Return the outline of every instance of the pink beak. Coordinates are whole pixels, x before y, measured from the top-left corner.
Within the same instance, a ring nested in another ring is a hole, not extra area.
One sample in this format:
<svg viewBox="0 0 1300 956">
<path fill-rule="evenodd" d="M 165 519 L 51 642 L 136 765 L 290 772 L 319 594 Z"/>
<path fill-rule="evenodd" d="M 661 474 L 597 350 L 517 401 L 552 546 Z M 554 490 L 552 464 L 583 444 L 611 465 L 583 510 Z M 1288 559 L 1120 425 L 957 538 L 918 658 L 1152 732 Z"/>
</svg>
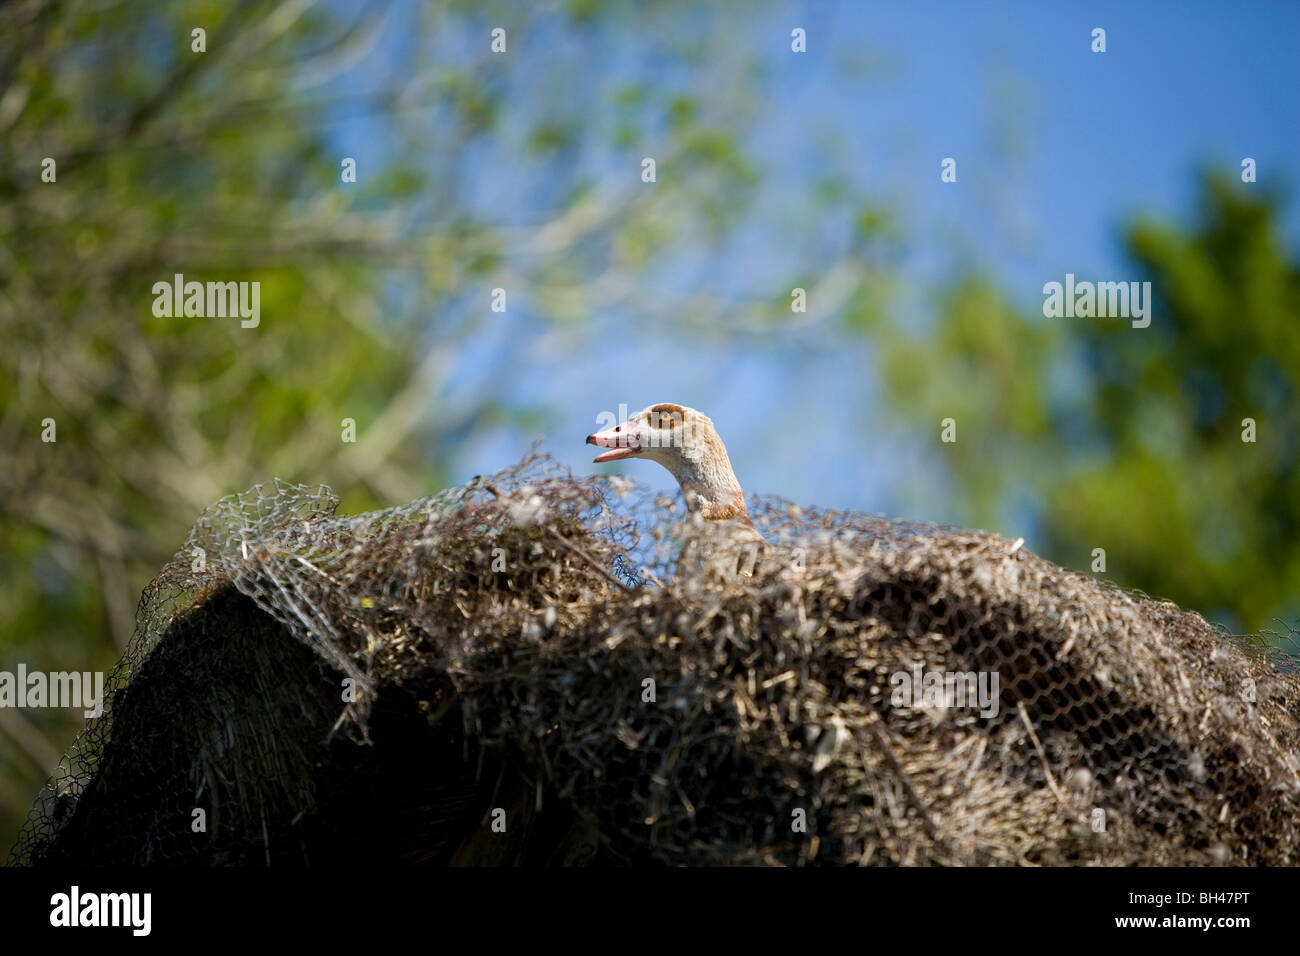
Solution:
<svg viewBox="0 0 1300 956">
<path fill-rule="evenodd" d="M 594 458 L 592 463 L 603 463 L 636 456 L 640 451 L 640 443 L 636 433 L 625 425 L 620 425 L 589 435 L 585 443 L 611 449 Z"/>
</svg>

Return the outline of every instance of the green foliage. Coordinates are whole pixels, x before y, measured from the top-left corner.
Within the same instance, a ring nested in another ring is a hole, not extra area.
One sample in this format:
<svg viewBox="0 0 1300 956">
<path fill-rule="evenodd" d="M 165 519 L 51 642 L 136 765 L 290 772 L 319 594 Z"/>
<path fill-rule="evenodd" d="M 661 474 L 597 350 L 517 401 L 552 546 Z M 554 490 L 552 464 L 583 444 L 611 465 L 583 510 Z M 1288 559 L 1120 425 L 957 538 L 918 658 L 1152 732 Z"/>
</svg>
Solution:
<svg viewBox="0 0 1300 956">
<path fill-rule="evenodd" d="M 1217 177 L 1206 178 L 1199 221 L 1189 234 L 1171 225 L 1143 220 L 1128 229 L 1128 247 L 1140 274 L 1152 280 L 1156 303 L 1151 328 L 1136 331 L 1116 323 L 1084 322 L 1078 326 L 1093 386 L 1090 425 L 1101 449 L 1092 461 L 1079 463 L 1047 499 L 1047 521 L 1055 542 L 1105 542 L 1121 578 L 1210 613 L 1223 613 L 1250 631 L 1268 625 L 1273 618 L 1300 614 L 1300 270 L 1285 248 L 1276 225 L 1278 199 Z M 1256 422 L 1257 441 L 1243 442 L 1243 419 Z"/>
<path fill-rule="evenodd" d="M 919 335 L 879 316 L 859 323 L 879 348 L 884 390 L 906 417 L 937 434 L 941 418 L 958 420 L 958 442 L 940 446 L 957 499 L 953 519 L 1017 534 L 1029 531 L 1012 514 L 1030 495 L 1039 525 L 1031 539 L 1049 557 L 1068 566 L 1090 569 L 1093 549 L 1105 548 L 1108 576 L 1251 632 L 1300 616 L 1300 270 L 1277 232 L 1278 197 L 1251 192 L 1221 178 L 1206 177 L 1197 222 L 1189 229 L 1142 219 L 1125 231 L 1133 279 L 1151 281 L 1154 300 L 1151 325 L 1143 330 L 1113 318 L 1050 319 L 1021 313 L 988 281 L 968 275 L 951 284 L 939 297 L 937 326 Z M 1257 442 L 1241 440 L 1246 417 L 1257 422 Z"/>
</svg>

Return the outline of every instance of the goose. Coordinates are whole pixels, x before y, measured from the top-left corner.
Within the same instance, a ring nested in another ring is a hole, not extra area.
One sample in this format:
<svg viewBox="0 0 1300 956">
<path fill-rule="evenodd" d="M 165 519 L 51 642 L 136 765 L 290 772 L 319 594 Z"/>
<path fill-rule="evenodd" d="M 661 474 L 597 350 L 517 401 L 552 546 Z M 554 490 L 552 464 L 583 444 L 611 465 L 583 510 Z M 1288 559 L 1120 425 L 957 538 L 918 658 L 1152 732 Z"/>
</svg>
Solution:
<svg viewBox="0 0 1300 956">
<path fill-rule="evenodd" d="M 597 464 L 642 457 L 658 462 L 675 477 L 683 493 L 692 522 L 705 533 L 703 541 L 693 536 L 684 547 L 678 573 L 683 569 L 752 577 L 758 568 L 758 559 L 767 544 L 754 525 L 745 504 L 742 489 L 734 473 L 725 447 L 710 418 L 696 409 L 673 403 L 656 403 L 628 417 L 622 424 L 588 435 L 585 443 L 608 449 L 592 460 Z"/>
</svg>

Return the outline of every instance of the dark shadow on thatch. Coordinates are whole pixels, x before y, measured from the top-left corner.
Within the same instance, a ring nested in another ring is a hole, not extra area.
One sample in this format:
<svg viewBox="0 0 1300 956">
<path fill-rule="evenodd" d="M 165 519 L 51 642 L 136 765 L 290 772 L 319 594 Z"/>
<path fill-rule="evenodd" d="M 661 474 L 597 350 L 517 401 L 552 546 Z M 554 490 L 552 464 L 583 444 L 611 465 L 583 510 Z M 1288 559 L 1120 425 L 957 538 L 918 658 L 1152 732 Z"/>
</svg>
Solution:
<svg viewBox="0 0 1300 956">
<path fill-rule="evenodd" d="M 1277 657 L 1216 632 L 1200 617 L 1059 568 L 996 536 L 755 501 L 752 511 L 771 545 L 752 578 L 674 563 L 695 530 L 665 514 L 663 502 L 627 482 L 573 479 L 538 457 L 513 470 L 389 512 L 336 518 L 328 491 L 286 487 L 234 496 L 206 511 L 183 549 L 144 595 L 136 642 L 112 678 L 108 712 L 85 732 L 35 809 L 12 863 L 326 864 L 347 861 L 506 865 L 648 864 L 1293 864 L 1300 861 L 1300 684 Z M 894 700 L 896 681 L 915 670 L 998 676 L 995 712 Z"/>
<path fill-rule="evenodd" d="M 373 862 L 515 864 L 567 864 L 591 861 L 596 847 L 560 807 L 545 816 L 534 812 L 535 796 L 498 756 L 483 755 L 482 764 L 465 763 L 465 740 L 455 705 L 438 714 L 414 695 L 397 687 L 385 688 L 369 713 L 370 745 L 331 732 L 338 717 L 340 678 L 234 587 L 223 588 L 172 625 L 117 701 L 113 738 L 105 744 L 96 773 L 55 838 L 34 862 L 126 865 L 317 864 Z M 485 807 L 505 806 L 520 838 L 481 839 Z M 191 820 L 195 806 L 207 809 L 206 833 L 178 832 L 177 822 Z M 178 705 L 168 722 L 159 727 L 160 700 Z M 449 685 L 428 695 L 430 701 L 454 701 Z"/>
</svg>

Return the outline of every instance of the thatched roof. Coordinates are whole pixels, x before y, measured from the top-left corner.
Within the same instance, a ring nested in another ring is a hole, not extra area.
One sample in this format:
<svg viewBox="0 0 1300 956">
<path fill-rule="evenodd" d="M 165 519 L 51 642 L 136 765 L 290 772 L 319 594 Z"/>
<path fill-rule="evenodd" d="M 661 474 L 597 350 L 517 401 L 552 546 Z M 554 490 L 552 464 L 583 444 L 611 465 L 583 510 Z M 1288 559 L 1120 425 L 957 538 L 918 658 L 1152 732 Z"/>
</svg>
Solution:
<svg viewBox="0 0 1300 956">
<path fill-rule="evenodd" d="M 338 518 L 327 489 L 260 488 L 215 504 L 143 598 L 136 642 L 113 677 L 108 712 L 85 732 L 35 809 L 12 862 L 192 863 L 399 860 L 436 863 L 897 864 L 1294 864 L 1300 861 L 1300 685 L 1288 662 L 1213 629 L 1201 617 L 1053 565 L 1001 537 L 752 500 L 754 521 L 775 546 L 754 578 L 674 574 L 674 561 L 691 529 L 679 508 L 624 480 L 573 479 L 539 456 L 505 473 L 392 511 Z M 982 702 L 899 697 L 905 685 L 969 674 L 993 695 Z"/>
</svg>

